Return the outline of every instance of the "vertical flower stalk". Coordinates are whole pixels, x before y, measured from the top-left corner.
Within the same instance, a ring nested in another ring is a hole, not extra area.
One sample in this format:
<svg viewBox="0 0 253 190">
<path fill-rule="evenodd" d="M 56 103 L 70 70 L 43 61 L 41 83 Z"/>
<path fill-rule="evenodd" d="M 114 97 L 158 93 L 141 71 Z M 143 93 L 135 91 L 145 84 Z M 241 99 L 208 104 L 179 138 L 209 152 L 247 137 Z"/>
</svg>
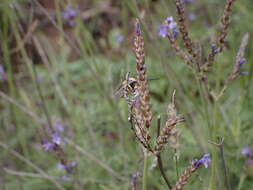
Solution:
<svg viewBox="0 0 253 190">
<path fill-rule="evenodd" d="M 196 56 L 193 49 L 194 49 L 193 44 L 189 36 L 188 29 L 185 22 L 185 13 L 184 6 L 182 0 L 175 0 L 176 9 L 177 13 L 178 22 L 179 26 L 179 30 L 182 35 L 182 38 L 183 42 L 189 53 L 190 54 L 194 57 Z"/>
<path fill-rule="evenodd" d="M 227 35 L 230 22 L 230 18 L 232 10 L 231 9 L 232 6 L 235 0 L 227 0 L 223 13 L 223 15 L 221 19 L 221 24 L 218 36 L 217 37 L 216 43 L 214 43 L 211 45 L 211 49 L 208 55 L 207 62 L 202 69 L 202 71 L 207 72 L 212 65 L 213 65 L 215 56 L 219 53 L 221 53 L 225 45 L 225 39 Z"/>
<path fill-rule="evenodd" d="M 235 1 L 236 0 L 227 0 L 223 13 L 223 15 L 221 21 L 221 29 L 220 27 L 219 35 L 217 41 L 217 42 L 219 46 L 221 52 L 223 48 L 225 43 L 225 39 L 227 35 L 228 29 L 230 22 L 230 18 L 232 10 L 231 9 L 232 6 Z"/>
<path fill-rule="evenodd" d="M 146 75 L 145 57 L 144 44 L 144 40 L 142 36 L 141 35 L 141 31 L 139 22 L 137 19 L 135 27 L 134 49 L 136 59 L 137 82 L 136 97 L 136 101 L 138 101 L 139 106 L 134 106 L 136 115 L 137 123 L 140 127 L 141 130 L 146 133 L 146 137 L 148 141 L 148 130 L 151 124 L 152 116 L 149 91 L 148 85 L 148 81 Z"/>
<path fill-rule="evenodd" d="M 206 168 L 208 168 L 209 164 L 211 161 L 210 156 L 209 154 L 205 154 L 202 158 L 198 160 L 194 160 L 191 164 L 191 166 L 187 168 L 179 178 L 177 182 L 173 188 L 171 189 L 174 190 L 182 190 L 185 185 L 187 184 L 189 179 L 194 172 L 203 165 Z"/>
</svg>

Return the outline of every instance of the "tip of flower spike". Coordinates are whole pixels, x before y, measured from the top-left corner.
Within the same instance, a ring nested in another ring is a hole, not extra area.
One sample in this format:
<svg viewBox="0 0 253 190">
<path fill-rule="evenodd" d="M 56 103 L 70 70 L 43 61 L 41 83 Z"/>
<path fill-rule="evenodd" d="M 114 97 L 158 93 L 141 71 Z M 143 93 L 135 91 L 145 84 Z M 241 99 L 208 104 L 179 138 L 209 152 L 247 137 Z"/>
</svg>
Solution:
<svg viewBox="0 0 253 190">
<path fill-rule="evenodd" d="M 136 19 L 135 26 L 135 33 L 136 35 L 140 35 L 141 34 L 141 30 L 140 26 L 139 19 Z"/>
</svg>

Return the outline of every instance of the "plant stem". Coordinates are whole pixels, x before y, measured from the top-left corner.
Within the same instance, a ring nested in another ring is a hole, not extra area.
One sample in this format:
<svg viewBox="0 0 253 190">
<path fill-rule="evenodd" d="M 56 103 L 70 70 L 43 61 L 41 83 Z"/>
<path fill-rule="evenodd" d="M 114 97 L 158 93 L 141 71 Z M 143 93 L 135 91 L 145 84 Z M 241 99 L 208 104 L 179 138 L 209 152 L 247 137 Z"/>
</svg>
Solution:
<svg viewBox="0 0 253 190">
<path fill-rule="evenodd" d="M 209 187 L 210 190 L 215 190 L 217 186 L 217 173 L 218 159 L 218 155 L 216 147 L 213 147 L 212 150 L 212 163 L 211 178 L 210 182 Z M 211 137 L 213 142 L 215 142 L 217 135 L 217 126 L 218 114 L 217 101 L 215 101 L 213 111 L 213 122 L 211 132 Z"/>
<path fill-rule="evenodd" d="M 143 153 L 144 151 L 144 157 L 143 172 L 142 186 L 142 190 L 147 190 L 147 172 L 148 158 L 148 153 L 146 149 L 144 149 Z"/>
<path fill-rule="evenodd" d="M 157 158 L 158 166 L 162 176 L 164 179 L 169 189 L 172 189 L 172 187 L 167 177 L 163 168 L 163 165 L 160 153 L 157 155 Z M 159 137 L 160 133 L 161 123 L 161 119 L 160 114 L 157 119 L 157 138 Z"/>
</svg>

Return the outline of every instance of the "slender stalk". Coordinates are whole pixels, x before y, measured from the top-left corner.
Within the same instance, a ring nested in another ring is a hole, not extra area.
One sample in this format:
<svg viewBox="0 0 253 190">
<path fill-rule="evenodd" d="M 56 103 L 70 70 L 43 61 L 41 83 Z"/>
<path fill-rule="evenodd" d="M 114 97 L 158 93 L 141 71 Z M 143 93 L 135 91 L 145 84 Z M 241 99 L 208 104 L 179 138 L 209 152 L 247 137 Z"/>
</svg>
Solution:
<svg viewBox="0 0 253 190">
<path fill-rule="evenodd" d="M 148 160 L 148 150 L 146 149 L 144 149 L 144 157 L 143 172 L 142 186 L 142 190 L 147 190 L 147 174 Z"/>
<path fill-rule="evenodd" d="M 32 64 L 32 67 L 35 80 L 35 85 L 41 101 L 42 108 L 47 120 L 48 124 L 50 128 L 51 132 L 54 132 L 53 126 L 50 115 L 46 106 L 46 103 L 43 95 L 42 92 L 41 88 L 38 81 L 38 76 L 36 68 L 34 64 Z"/>
<path fill-rule="evenodd" d="M 220 147 L 219 145 L 220 151 L 220 153 L 222 161 L 223 168 L 224 172 L 225 180 L 226 189 L 229 190 L 231 190 L 230 182 L 229 181 L 228 170 L 225 159 L 224 155 L 224 151 L 223 142 Z"/>
<path fill-rule="evenodd" d="M 212 160 L 211 177 L 209 187 L 210 190 L 215 190 L 217 186 L 217 174 L 218 158 L 218 154 L 215 146 L 214 148 L 213 146 L 212 151 Z M 217 119 L 218 114 L 217 101 L 215 101 L 213 111 L 213 123 L 211 131 L 211 138 L 214 143 L 217 136 Z"/>
<path fill-rule="evenodd" d="M 177 149 L 174 149 L 175 157 L 175 162 L 176 170 L 177 178 L 179 178 L 178 164 L 177 151 Z"/>
<path fill-rule="evenodd" d="M 162 176 L 166 183 L 169 189 L 173 188 L 172 187 L 167 177 L 163 168 L 163 165 L 160 153 L 158 155 L 157 153 L 157 158 L 158 166 Z M 157 137 L 159 137 L 160 133 L 161 123 L 161 119 L 160 114 L 157 119 Z"/>
</svg>

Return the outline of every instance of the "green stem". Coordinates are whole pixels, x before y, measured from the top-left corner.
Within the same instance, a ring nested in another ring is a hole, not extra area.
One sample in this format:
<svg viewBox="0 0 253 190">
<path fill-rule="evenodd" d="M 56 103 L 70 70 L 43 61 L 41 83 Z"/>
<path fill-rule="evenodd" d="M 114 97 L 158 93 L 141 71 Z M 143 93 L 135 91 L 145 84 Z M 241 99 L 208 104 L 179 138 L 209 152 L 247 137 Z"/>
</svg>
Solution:
<svg viewBox="0 0 253 190">
<path fill-rule="evenodd" d="M 215 146 L 213 146 L 212 149 L 212 165 L 211 174 L 211 178 L 210 182 L 209 187 L 210 190 L 215 190 L 217 186 L 217 173 L 218 159 L 218 155 L 217 150 Z M 218 129 L 218 105 L 217 101 L 215 101 L 213 111 L 213 123 L 211 131 L 211 138 L 214 143 L 216 140 Z"/>
<path fill-rule="evenodd" d="M 148 150 L 144 149 L 144 157 L 143 172 L 142 186 L 142 190 L 147 190 L 147 172 L 148 160 L 148 156 L 147 151 Z"/>
</svg>

